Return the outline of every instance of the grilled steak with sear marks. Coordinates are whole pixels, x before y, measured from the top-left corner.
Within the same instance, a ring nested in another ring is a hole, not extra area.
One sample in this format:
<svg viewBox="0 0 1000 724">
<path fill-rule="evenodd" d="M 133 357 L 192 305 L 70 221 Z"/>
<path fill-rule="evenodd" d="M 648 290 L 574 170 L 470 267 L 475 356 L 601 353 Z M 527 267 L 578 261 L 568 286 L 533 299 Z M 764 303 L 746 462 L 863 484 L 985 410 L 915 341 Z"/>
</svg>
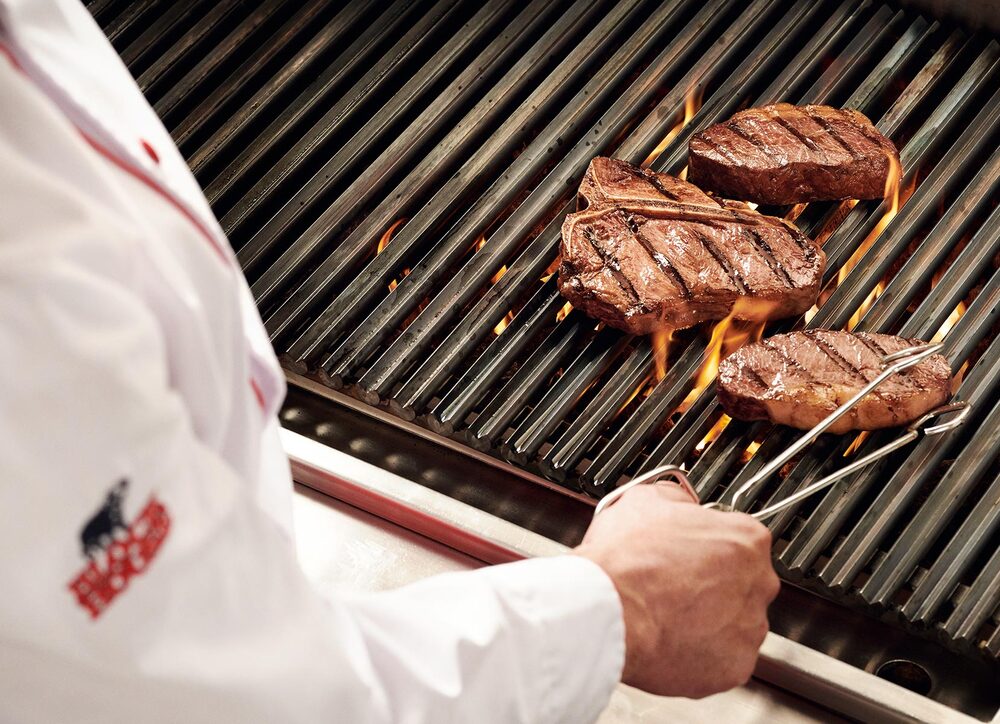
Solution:
<svg viewBox="0 0 1000 724">
<path fill-rule="evenodd" d="M 816 105 L 796 106 L 785 102 L 738 112 L 727 121 L 710 127 L 693 136 L 689 143 L 689 180 L 701 188 L 727 197 L 765 204 L 778 205 L 823 200 L 883 198 L 891 166 L 899 170 L 899 154 L 893 143 L 881 134 L 863 114 L 855 110 Z"/>
<path fill-rule="evenodd" d="M 739 349 L 720 364 L 718 378 L 718 398 L 728 415 L 741 420 L 768 420 L 802 429 L 810 429 L 858 392 L 882 371 L 881 357 L 924 342 L 889 335 L 823 330 L 810 330 L 777 335 Z M 887 379 L 832 426 L 830 432 L 843 433 L 853 430 L 870 430 L 907 424 L 950 398 L 951 372 L 948 361 L 942 355 L 933 355 L 920 363 Z"/>
<path fill-rule="evenodd" d="M 639 168 L 619 160 L 597 157 L 591 163 L 579 189 L 582 211 L 568 215 L 563 225 L 559 281 L 561 293 L 576 307 L 611 326 L 639 335 L 662 329 L 679 329 L 734 314 L 737 318 L 762 321 L 797 315 L 809 309 L 817 298 L 826 259 L 819 247 L 786 221 L 761 215 L 740 203 L 717 201 L 690 184 L 673 177 Z"/>
</svg>

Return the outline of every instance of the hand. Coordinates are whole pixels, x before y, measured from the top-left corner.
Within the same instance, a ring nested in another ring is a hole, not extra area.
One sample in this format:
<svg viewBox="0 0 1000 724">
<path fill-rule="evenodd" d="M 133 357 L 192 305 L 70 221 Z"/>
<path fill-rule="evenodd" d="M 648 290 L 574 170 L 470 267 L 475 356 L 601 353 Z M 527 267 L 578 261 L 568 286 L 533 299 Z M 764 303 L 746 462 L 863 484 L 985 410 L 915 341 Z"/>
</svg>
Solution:
<svg viewBox="0 0 1000 724">
<path fill-rule="evenodd" d="M 622 602 L 626 634 L 626 655 L 622 681 L 654 694 L 699 698 L 746 683 L 754 668 L 760 646 L 768 630 L 767 607 L 781 587 L 770 561 L 770 530 L 748 515 L 701 508 L 675 486 L 640 484 L 595 518 L 576 553 L 597 563 L 607 572 L 617 589 Z"/>
</svg>

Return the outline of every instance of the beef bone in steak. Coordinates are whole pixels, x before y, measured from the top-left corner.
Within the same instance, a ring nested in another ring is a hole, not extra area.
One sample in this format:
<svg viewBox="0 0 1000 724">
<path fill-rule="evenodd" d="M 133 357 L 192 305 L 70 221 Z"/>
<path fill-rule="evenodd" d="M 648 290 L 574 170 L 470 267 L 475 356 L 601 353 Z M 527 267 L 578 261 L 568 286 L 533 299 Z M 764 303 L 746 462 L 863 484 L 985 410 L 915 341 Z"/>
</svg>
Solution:
<svg viewBox="0 0 1000 724">
<path fill-rule="evenodd" d="M 741 420 L 768 420 L 802 429 L 810 429 L 858 392 L 882 371 L 881 359 L 885 356 L 925 342 L 888 335 L 824 330 L 809 330 L 777 335 L 739 349 L 720 363 L 718 375 L 718 399 L 728 415 Z M 936 354 L 908 369 L 893 375 L 865 397 L 828 430 L 833 433 L 844 433 L 853 430 L 869 430 L 907 424 L 950 398 L 951 370 L 945 357 Z"/>
<path fill-rule="evenodd" d="M 824 200 L 882 198 L 885 194 L 889 175 L 899 171 L 899 154 L 893 143 L 881 134 L 863 114 L 854 110 L 817 105 L 797 106 L 785 102 L 739 112 L 727 121 L 711 126 L 692 137 L 689 143 L 689 180 L 701 188 L 727 197 L 765 204 L 778 205 Z"/>
<path fill-rule="evenodd" d="M 743 204 L 716 201 L 688 182 L 610 158 L 598 157 L 591 162 L 579 189 L 582 210 L 568 216 L 563 224 L 559 281 L 561 293 L 576 307 L 609 325 L 637 335 L 663 329 L 679 329 L 733 315 L 740 319 L 763 321 L 797 315 L 811 308 L 818 294 L 826 259 L 821 249 L 789 223 L 759 214 Z"/>
</svg>

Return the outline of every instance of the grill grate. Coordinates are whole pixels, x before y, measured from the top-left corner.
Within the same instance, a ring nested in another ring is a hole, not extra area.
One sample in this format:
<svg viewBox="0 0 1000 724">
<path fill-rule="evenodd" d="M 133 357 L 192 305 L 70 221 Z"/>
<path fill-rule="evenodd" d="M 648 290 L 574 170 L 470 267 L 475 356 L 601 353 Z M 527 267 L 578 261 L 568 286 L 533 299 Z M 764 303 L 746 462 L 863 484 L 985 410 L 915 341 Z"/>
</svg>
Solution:
<svg viewBox="0 0 1000 724">
<path fill-rule="evenodd" d="M 576 185 L 593 155 L 610 155 L 674 174 L 683 171 L 690 134 L 749 105 L 779 101 L 825 103 L 860 108 L 900 147 L 904 174 L 898 214 L 887 200 L 766 210 L 795 216 L 803 231 L 824 241 L 829 285 L 814 316 L 767 325 L 767 334 L 804 327 L 845 327 L 931 338 L 948 322 L 945 354 L 962 380 L 956 395 L 975 404 L 974 417 L 960 435 L 932 438 L 771 519 L 777 564 L 784 577 L 827 598 L 883 616 L 974 656 L 1000 658 L 1000 479 L 996 475 L 1000 422 L 1000 344 L 996 336 L 1000 275 L 1000 46 L 995 40 L 867 0 L 780 2 L 599 0 L 471 3 L 464 0 L 328 3 L 92 0 L 89 5 L 184 151 L 238 251 L 270 334 L 287 367 L 576 490 L 599 496 L 624 478 L 663 463 L 687 463 L 702 499 L 723 499 L 794 436 L 768 423 L 725 422 L 710 385 L 694 393 L 712 325 L 676 334 L 665 375 L 657 382 L 652 341 L 601 328 L 577 311 L 565 312 L 552 275 L 563 216 L 574 209 Z M 740 502 L 747 509 L 760 507 L 825 475 L 857 440 L 827 437 Z M 873 434 L 859 449 L 878 446 L 886 434 Z"/>
</svg>

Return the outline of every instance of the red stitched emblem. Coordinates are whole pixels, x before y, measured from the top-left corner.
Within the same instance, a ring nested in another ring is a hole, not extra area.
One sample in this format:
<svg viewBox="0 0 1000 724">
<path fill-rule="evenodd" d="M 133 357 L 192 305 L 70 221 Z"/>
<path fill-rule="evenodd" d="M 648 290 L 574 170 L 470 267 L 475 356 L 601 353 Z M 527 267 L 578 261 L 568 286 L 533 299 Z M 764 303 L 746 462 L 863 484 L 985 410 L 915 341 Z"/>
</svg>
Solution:
<svg viewBox="0 0 1000 724">
<path fill-rule="evenodd" d="M 121 517 L 121 503 L 128 483 L 123 481 L 110 492 L 100 510 L 88 522 L 82 532 L 83 552 L 89 559 L 85 568 L 67 585 L 80 605 L 95 619 L 126 589 L 131 579 L 144 572 L 157 553 L 169 531 L 171 520 L 166 507 L 153 496 L 132 523 L 126 527 Z"/>
</svg>

